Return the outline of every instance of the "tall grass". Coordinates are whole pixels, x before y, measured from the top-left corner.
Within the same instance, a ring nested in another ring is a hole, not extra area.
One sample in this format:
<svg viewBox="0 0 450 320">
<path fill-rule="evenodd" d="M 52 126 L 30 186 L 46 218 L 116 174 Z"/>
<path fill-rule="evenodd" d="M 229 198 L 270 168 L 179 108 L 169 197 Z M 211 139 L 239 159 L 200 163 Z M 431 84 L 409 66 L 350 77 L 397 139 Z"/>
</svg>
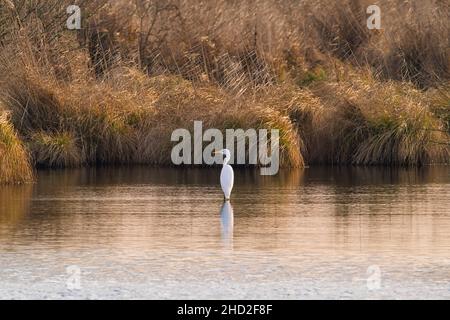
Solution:
<svg viewBox="0 0 450 320">
<path fill-rule="evenodd" d="M 6 113 L 2 112 L 0 115 L 0 184 L 12 184 L 29 182 L 33 180 L 33 176 L 32 169 L 30 165 L 28 153 L 20 139 L 18 137 L 12 125 L 9 121 Z"/>
<path fill-rule="evenodd" d="M 319 85 L 312 89 L 320 98 L 323 104 L 331 106 L 318 115 L 314 144 L 321 146 L 312 155 L 311 161 L 331 163 L 376 164 L 393 165 L 412 165 L 448 162 L 450 149 L 448 143 L 450 139 L 444 122 L 436 116 L 424 94 L 410 84 L 391 81 L 383 83 L 378 82 L 369 74 L 349 74 L 350 79 L 344 81 Z"/>
<path fill-rule="evenodd" d="M 8 105 L 13 115 L 13 123 L 29 146 L 36 164 L 40 166 L 58 167 L 77 166 L 85 164 L 138 163 L 157 164 L 170 164 L 170 155 L 173 144 L 170 140 L 171 132 L 178 128 L 193 129 L 194 120 L 204 121 L 204 129 L 213 128 L 225 129 L 230 128 L 280 129 L 281 165 L 290 166 L 302 166 L 303 162 L 299 147 L 299 139 L 294 128 L 287 117 L 276 110 L 259 105 L 253 99 L 232 101 L 234 96 L 215 86 L 194 87 L 191 82 L 175 76 L 160 76 L 149 78 L 135 69 L 121 70 L 121 76 L 101 83 L 94 82 L 81 85 L 63 85 L 44 79 L 32 79 L 22 78 L 10 81 L 4 87 L 5 92 L 4 103 Z"/>
<path fill-rule="evenodd" d="M 429 99 L 430 108 L 433 113 L 445 124 L 447 130 L 450 134 L 450 83 L 447 83 L 434 90 L 432 90 L 428 93 Z"/>
<path fill-rule="evenodd" d="M 81 151 L 77 145 L 76 140 L 71 133 L 63 132 L 61 133 L 51 134 L 43 132 L 38 132 L 31 137 L 30 142 L 30 148 L 34 157 L 34 161 L 38 166 L 55 167 L 71 167 L 80 166 L 82 163 L 82 155 Z"/>
<path fill-rule="evenodd" d="M 398 0 L 377 0 L 382 12 L 382 30 L 368 30 L 365 24 L 367 0 L 347 0 L 337 3 L 319 0 L 291 1 L 258 0 L 234 1 L 153 0 L 119 1 L 97 0 L 78 2 L 84 10 L 83 30 L 65 31 L 65 8 L 70 1 L 43 0 L 35 1 L 12 0 L 0 3 L 0 101 L 11 116 L 2 120 L 2 129 L 14 138 L 21 161 L 8 159 L 10 168 L 15 161 L 22 164 L 30 162 L 36 166 L 61 167 L 119 163 L 170 164 L 170 133 L 177 128 L 193 128 L 193 121 L 202 120 L 205 128 L 279 128 L 281 135 L 281 159 L 284 166 L 302 166 L 307 163 L 410 165 L 449 162 L 449 114 L 450 48 L 448 5 L 441 1 L 406 2 Z M 28 169 L 24 169 L 24 181 L 32 176 Z M 2 156 L 17 154 L 10 150 Z"/>
</svg>

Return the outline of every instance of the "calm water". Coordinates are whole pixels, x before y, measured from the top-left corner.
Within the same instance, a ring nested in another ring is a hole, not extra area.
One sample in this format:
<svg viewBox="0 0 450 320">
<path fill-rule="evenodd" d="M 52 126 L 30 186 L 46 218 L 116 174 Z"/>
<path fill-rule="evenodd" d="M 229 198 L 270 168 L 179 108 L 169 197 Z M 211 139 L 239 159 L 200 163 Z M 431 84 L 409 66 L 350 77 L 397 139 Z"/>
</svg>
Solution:
<svg viewBox="0 0 450 320">
<path fill-rule="evenodd" d="M 0 187 L 0 298 L 78 298 L 275 298 L 301 299 L 332 298 L 344 299 L 357 298 L 450 298 L 450 167 L 434 167 L 406 170 L 347 168 L 331 168 L 327 167 L 283 172 L 274 177 L 259 177 L 259 171 L 236 171 L 231 205 L 223 205 L 218 179 L 220 169 L 183 170 L 148 168 L 114 168 L 61 171 L 40 171 L 37 184 L 18 187 Z"/>
</svg>

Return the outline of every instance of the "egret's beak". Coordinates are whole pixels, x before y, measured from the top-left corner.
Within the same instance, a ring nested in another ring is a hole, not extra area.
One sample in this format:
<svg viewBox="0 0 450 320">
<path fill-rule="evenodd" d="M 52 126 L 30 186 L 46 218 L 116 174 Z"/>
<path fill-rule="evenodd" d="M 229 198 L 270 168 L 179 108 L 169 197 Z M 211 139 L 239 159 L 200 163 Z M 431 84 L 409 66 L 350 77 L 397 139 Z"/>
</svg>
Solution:
<svg viewBox="0 0 450 320">
<path fill-rule="evenodd" d="M 212 153 L 214 154 L 221 154 L 221 151 L 217 151 L 217 150 Z"/>
</svg>

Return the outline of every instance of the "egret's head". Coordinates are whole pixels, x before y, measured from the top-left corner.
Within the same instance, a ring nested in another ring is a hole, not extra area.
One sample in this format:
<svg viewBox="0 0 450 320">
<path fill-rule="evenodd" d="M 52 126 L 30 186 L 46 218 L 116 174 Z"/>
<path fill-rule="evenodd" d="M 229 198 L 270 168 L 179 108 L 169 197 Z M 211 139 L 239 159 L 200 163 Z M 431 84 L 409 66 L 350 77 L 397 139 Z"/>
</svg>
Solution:
<svg viewBox="0 0 450 320">
<path fill-rule="evenodd" d="M 225 155 L 226 158 L 230 158 L 231 156 L 231 154 L 229 150 L 227 149 L 223 149 L 221 150 L 215 151 L 214 154 L 220 154 Z"/>
</svg>

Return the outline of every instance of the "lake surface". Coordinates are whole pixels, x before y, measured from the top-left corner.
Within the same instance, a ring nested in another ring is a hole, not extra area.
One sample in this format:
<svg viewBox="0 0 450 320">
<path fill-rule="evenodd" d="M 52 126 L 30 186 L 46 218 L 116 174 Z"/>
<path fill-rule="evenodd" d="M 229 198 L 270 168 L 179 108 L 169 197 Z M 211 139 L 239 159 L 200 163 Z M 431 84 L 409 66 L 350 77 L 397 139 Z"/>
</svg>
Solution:
<svg viewBox="0 0 450 320">
<path fill-rule="evenodd" d="M 224 205 L 219 184 L 220 169 L 116 168 L 40 171 L 35 185 L 0 187 L 0 298 L 77 299 L 169 298 L 228 299 L 318 299 L 450 298 L 450 166 L 415 169 L 353 168 L 314 167 L 301 170 L 282 171 L 275 177 L 261 176 L 257 170 L 236 170 L 231 205 Z"/>
</svg>

